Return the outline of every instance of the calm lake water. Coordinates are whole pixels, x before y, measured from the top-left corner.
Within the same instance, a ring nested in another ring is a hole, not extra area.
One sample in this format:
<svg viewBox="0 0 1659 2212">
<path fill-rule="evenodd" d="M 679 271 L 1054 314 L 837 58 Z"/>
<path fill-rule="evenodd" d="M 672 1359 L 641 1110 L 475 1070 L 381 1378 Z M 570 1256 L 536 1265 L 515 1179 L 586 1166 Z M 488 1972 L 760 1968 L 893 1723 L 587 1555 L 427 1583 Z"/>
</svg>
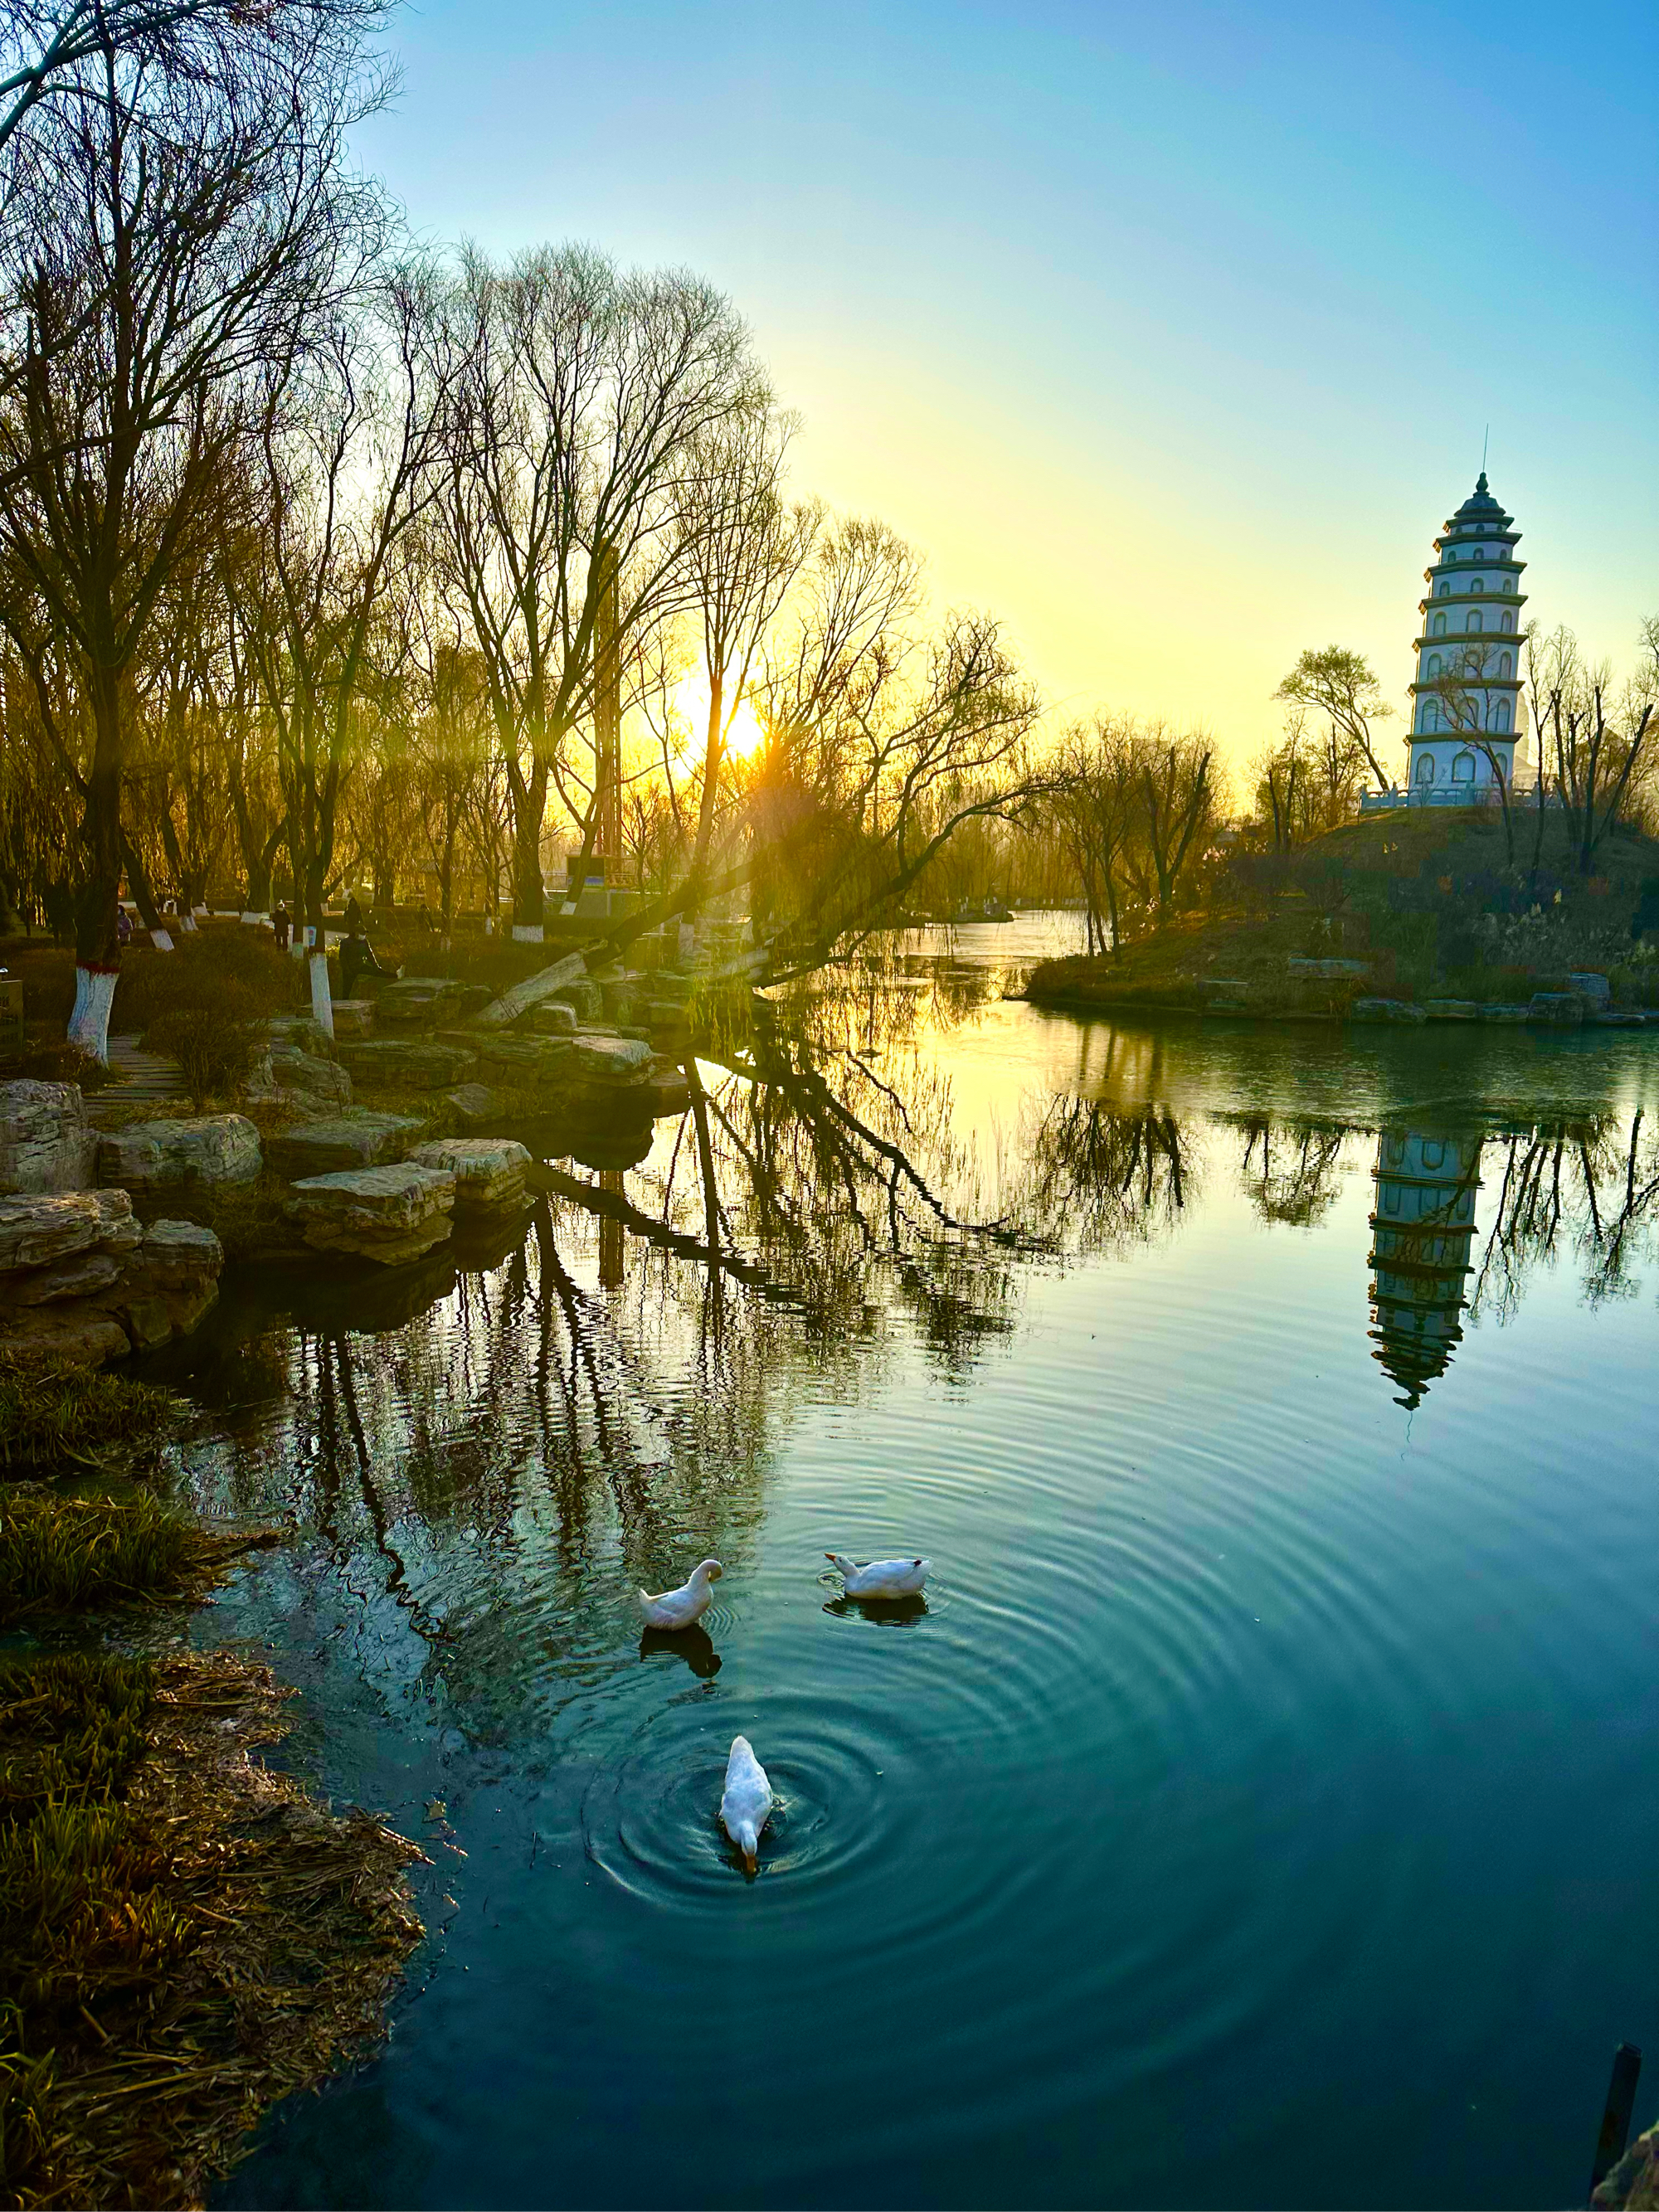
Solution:
<svg viewBox="0 0 1659 2212">
<path fill-rule="evenodd" d="M 1659 1040 L 1087 1023 L 999 1000 L 1002 970 L 1070 927 L 1030 921 L 896 945 L 888 969 L 779 1015 L 738 1070 L 706 1062 L 719 1268 L 693 1127 L 664 1123 L 635 1167 L 566 1165 L 598 1194 L 550 1202 L 502 1248 L 377 1284 L 265 1282 L 232 1297 L 188 1357 L 190 1481 L 208 1509 L 292 1516 L 292 1548 L 263 1557 L 197 1621 L 200 1639 L 254 1638 L 306 1700 L 284 1757 L 328 1794 L 376 1808 L 432 1854 L 414 1878 L 429 1931 L 377 2061 L 273 2114 L 222 2205 L 1560 2205 L 1582 2201 L 1614 2044 L 1659 2045 L 1659 1717 L 1654 1510 Z M 726 1747 L 746 1732 L 785 1801 L 748 1882 L 714 1824 Z M 884 1617 L 841 1600 L 824 1551 L 931 1555 L 926 1606 Z M 726 1564 L 703 1636 L 641 1641 L 630 1591 L 676 1581 L 707 1552 Z"/>
</svg>

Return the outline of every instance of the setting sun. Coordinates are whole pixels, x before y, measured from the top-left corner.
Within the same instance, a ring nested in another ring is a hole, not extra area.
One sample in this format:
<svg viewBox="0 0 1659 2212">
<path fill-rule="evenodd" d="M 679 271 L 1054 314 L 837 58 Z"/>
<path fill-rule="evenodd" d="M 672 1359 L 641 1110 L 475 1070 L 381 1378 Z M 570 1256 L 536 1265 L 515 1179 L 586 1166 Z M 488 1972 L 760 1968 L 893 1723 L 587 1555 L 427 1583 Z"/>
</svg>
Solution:
<svg viewBox="0 0 1659 2212">
<path fill-rule="evenodd" d="M 709 690 L 706 678 L 700 675 L 687 677 L 675 689 L 673 697 L 676 717 L 686 726 L 683 749 L 689 758 L 700 755 L 706 738 L 709 704 Z M 764 743 L 765 732 L 751 704 L 745 698 L 731 718 L 725 738 L 727 755 L 745 760 L 757 751 Z"/>
</svg>

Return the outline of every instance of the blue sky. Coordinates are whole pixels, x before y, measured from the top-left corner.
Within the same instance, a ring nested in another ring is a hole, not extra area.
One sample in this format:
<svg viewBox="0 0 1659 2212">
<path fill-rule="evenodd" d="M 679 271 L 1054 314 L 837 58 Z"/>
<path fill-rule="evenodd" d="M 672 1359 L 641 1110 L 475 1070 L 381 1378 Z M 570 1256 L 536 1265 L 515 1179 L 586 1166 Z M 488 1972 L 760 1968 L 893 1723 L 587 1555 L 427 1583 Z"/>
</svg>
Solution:
<svg viewBox="0 0 1659 2212">
<path fill-rule="evenodd" d="M 1490 422 L 1492 484 L 1523 529 L 1532 613 L 1628 664 L 1638 617 L 1659 606 L 1653 526 L 1659 500 L 1659 158 L 1650 104 L 1659 79 L 1659 12 L 1650 6 L 1247 8 L 1042 5 L 610 5 L 580 12 L 503 0 L 430 0 L 396 19 L 404 89 L 361 143 L 424 233 L 507 249 L 545 239 L 586 238 L 629 262 L 687 264 L 731 291 L 804 428 L 797 478 L 839 505 L 882 514 L 927 554 L 938 598 L 994 608 L 1060 709 L 1104 703 L 1208 724 L 1240 757 L 1276 726 L 1268 694 L 1304 645 L 1340 641 L 1368 652 L 1391 695 L 1407 683 L 1415 601 L 1435 527 L 1471 488 Z"/>
</svg>

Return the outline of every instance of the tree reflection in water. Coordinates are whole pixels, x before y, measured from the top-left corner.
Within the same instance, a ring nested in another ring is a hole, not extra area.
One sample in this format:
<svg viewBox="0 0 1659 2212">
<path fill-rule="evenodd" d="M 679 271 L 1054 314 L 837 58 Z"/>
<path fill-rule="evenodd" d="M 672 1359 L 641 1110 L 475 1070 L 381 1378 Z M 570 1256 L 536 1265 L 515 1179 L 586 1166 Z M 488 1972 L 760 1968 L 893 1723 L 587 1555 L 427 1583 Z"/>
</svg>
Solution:
<svg viewBox="0 0 1659 2212">
<path fill-rule="evenodd" d="M 468 1709 L 471 1729 L 543 1697 L 574 1697 L 635 1646 L 602 1625 L 636 1583 L 660 1588 L 706 1550 L 739 1564 L 760 1517 L 778 1442 L 802 1393 L 853 1399 L 881 1380 L 900 1336 L 919 1342 L 939 1373 L 957 1381 L 1013 1328 L 1030 1273 L 1167 1238 L 1220 1186 L 1212 1170 L 1230 1155 L 1251 1210 L 1273 1231 L 1312 1231 L 1331 1216 L 1345 1176 L 1402 1143 L 1430 1183 L 1455 1153 L 1468 1218 L 1439 1220 L 1443 1193 L 1409 1237 L 1380 1202 L 1373 1214 L 1376 1354 L 1416 1404 L 1472 1318 L 1510 1316 L 1531 1269 L 1576 1255 L 1589 1297 L 1626 1296 L 1659 1206 L 1659 1150 L 1644 1115 L 1452 1132 L 1419 1121 L 1366 1128 L 1268 1111 L 1184 1112 L 1161 1100 L 1157 1041 L 1091 1042 L 1085 1080 L 1109 1084 L 1115 1097 L 1041 1095 L 1007 1127 L 960 1114 L 935 1031 L 983 1000 L 983 976 L 933 973 L 903 989 L 890 972 L 857 977 L 848 990 L 795 994 L 688 1074 L 691 1107 L 629 1172 L 586 1145 L 587 1170 L 551 1161 L 531 1218 L 392 1276 L 270 1279 L 228 1292 L 220 1320 L 185 1356 L 204 1437 L 191 1460 L 205 1503 L 247 1513 L 288 1510 L 314 1534 L 387 1643 L 413 1637 L 401 1665 Z M 709 1680 L 718 1656 L 712 1643 L 693 1671 Z"/>
</svg>

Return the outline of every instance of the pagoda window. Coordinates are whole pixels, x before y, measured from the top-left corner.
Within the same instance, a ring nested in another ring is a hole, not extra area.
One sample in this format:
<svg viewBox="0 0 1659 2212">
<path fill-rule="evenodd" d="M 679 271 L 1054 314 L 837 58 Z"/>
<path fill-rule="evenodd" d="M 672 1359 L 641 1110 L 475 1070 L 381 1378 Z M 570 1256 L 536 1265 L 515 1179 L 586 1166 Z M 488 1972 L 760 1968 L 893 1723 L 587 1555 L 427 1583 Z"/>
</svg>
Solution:
<svg viewBox="0 0 1659 2212">
<path fill-rule="evenodd" d="M 1472 751 L 1465 750 L 1455 757 L 1452 765 L 1452 778 L 1455 782 L 1474 782 L 1475 772 L 1475 758 Z"/>
<path fill-rule="evenodd" d="M 1472 634 L 1480 634 L 1483 628 L 1483 619 L 1480 610 L 1470 611 L 1467 618 L 1466 626 L 1467 631 Z"/>
<path fill-rule="evenodd" d="M 1494 727 L 1497 732 L 1508 733 L 1510 725 L 1510 712 L 1509 702 L 1505 701 L 1498 702 L 1494 716 Z"/>
<path fill-rule="evenodd" d="M 1449 580 L 1443 579 L 1437 587 L 1437 596 L 1447 596 L 1451 589 Z"/>
<path fill-rule="evenodd" d="M 1416 768 L 1415 779 L 1419 785 L 1429 786 L 1435 781 L 1435 765 L 1432 757 L 1426 753 L 1419 757 Z"/>
<path fill-rule="evenodd" d="M 1483 593 L 1486 588 L 1484 577 L 1476 577 L 1472 580 L 1469 589 L 1472 594 Z"/>
<path fill-rule="evenodd" d="M 1445 1154 L 1444 1141 L 1425 1139 L 1423 1142 L 1421 1151 L 1421 1164 L 1425 1170 L 1432 1171 L 1443 1166 Z"/>
<path fill-rule="evenodd" d="M 1431 653 L 1427 663 L 1427 673 L 1431 678 L 1439 676 L 1442 672 L 1442 659 L 1438 653 Z"/>
<path fill-rule="evenodd" d="M 1443 636 L 1446 633 L 1446 617 L 1443 612 L 1435 616 L 1433 624 L 1433 635 Z"/>
<path fill-rule="evenodd" d="M 1514 620 L 1512 614 L 1506 611 L 1500 616 L 1500 629 L 1505 632 L 1512 630 Z"/>
<path fill-rule="evenodd" d="M 1514 581 L 1512 578 L 1507 576 L 1503 579 L 1501 587 L 1504 592 L 1510 593 L 1514 591 Z"/>
<path fill-rule="evenodd" d="M 1512 656 L 1505 651 L 1499 658 L 1498 672 L 1500 678 L 1507 678 L 1512 675 Z"/>
</svg>

